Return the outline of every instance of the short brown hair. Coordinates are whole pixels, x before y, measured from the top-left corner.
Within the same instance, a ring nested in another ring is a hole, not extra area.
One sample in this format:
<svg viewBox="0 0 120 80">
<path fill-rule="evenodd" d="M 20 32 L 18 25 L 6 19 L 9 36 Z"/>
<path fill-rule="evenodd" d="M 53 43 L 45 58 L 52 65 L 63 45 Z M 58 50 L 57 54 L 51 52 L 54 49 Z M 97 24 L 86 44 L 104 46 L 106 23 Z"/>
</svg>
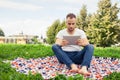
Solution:
<svg viewBox="0 0 120 80">
<path fill-rule="evenodd" d="M 72 13 L 68 13 L 70 14 L 67 14 L 66 18 L 70 17 L 71 18 L 76 18 L 76 15 Z"/>
</svg>

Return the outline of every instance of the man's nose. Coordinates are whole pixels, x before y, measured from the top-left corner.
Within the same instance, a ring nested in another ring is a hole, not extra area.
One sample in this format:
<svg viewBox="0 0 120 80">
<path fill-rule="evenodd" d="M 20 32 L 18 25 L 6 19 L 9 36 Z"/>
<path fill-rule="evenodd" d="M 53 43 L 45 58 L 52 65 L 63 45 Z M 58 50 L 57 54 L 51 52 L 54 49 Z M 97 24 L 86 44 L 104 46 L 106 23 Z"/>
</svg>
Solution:
<svg viewBox="0 0 120 80">
<path fill-rule="evenodd" d="M 70 25 L 70 27 L 73 27 L 73 25 Z"/>
</svg>

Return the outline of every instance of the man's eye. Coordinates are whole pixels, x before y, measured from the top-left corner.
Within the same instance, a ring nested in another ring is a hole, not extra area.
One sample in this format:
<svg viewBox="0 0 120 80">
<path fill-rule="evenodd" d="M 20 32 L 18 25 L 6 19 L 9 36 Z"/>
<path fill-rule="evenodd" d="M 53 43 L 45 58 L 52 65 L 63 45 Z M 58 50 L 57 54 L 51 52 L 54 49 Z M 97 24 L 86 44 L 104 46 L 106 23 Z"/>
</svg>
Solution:
<svg viewBox="0 0 120 80">
<path fill-rule="evenodd" d="M 76 23 L 68 23 L 68 25 L 74 25 Z"/>
<path fill-rule="evenodd" d="M 68 25 L 71 25 L 71 23 L 68 23 Z"/>
<path fill-rule="evenodd" d="M 73 26 L 75 23 L 72 23 Z"/>
</svg>

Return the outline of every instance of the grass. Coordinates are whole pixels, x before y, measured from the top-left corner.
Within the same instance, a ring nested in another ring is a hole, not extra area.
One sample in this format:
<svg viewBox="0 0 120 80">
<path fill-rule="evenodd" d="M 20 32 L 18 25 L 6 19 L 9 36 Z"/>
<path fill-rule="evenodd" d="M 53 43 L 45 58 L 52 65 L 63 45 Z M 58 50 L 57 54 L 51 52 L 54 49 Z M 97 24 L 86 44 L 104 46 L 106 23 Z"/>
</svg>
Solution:
<svg viewBox="0 0 120 80">
<path fill-rule="evenodd" d="M 54 55 L 51 49 L 51 46 L 47 46 L 39 44 L 34 44 L 36 45 L 30 44 L 25 45 L 11 44 L 0 44 L 0 80 L 43 80 L 42 76 L 39 74 L 33 75 L 31 74 L 27 75 L 16 72 L 13 68 L 11 68 L 10 64 L 3 63 L 2 61 L 5 60 L 12 60 L 18 57 L 22 57 L 27 59 L 31 58 L 35 58 L 42 57 L 50 56 Z M 109 47 L 103 48 L 99 47 L 95 47 L 94 54 L 94 56 L 107 57 L 109 57 L 120 58 L 120 47 Z M 71 77 L 67 77 L 64 75 L 59 75 L 54 78 L 50 80 L 60 80 L 58 79 L 63 80 L 85 80 L 81 78 L 84 78 L 79 75 L 73 76 L 75 77 L 69 76 Z M 116 72 L 112 74 L 111 75 L 104 78 L 104 80 L 113 80 L 117 78 L 119 80 L 120 78 L 118 75 L 120 75 L 120 73 L 116 73 Z"/>
<path fill-rule="evenodd" d="M 108 47 L 104 48 L 100 47 L 96 47 L 94 52 L 94 56 L 107 57 L 109 57 L 120 58 L 120 47 Z"/>
<path fill-rule="evenodd" d="M 120 73 L 114 72 L 113 73 L 105 77 L 104 76 L 104 80 L 120 80 Z"/>
<path fill-rule="evenodd" d="M 15 71 L 16 70 L 12 68 L 11 69 L 10 64 L 6 63 L 8 64 L 6 64 L 0 61 L 0 65 L 1 63 L 0 68 L 0 80 L 43 80 L 42 76 L 39 74 L 32 75 L 32 74 L 27 75 L 23 74 L 20 73 Z"/>
<path fill-rule="evenodd" d="M 38 44 L 33 45 L 33 44 L 22 45 L 12 44 L 1 44 L 0 47 L 0 59 L 5 60 L 3 59 L 7 59 L 11 60 L 18 57 L 21 57 L 29 59 L 30 58 L 34 58 L 43 57 L 50 56 L 54 55 L 51 49 L 51 46 L 47 46 Z M 104 48 L 100 47 L 95 47 L 94 54 L 94 56 L 107 57 L 109 57 L 120 58 L 120 47 L 108 47 Z"/>
<path fill-rule="evenodd" d="M 25 45 L 21 45 L 11 44 L 1 44 L 0 47 L 0 59 L 3 59 L 1 60 L 5 59 L 9 59 L 9 60 L 19 57 L 28 58 L 26 59 L 31 58 L 35 58 L 48 56 L 52 56 L 53 54 L 52 49 L 51 51 L 51 46 L 47 46 L 38 44 L 32 45 L 34 44 L 30 45 L 32 44 Z"/>
</svg>

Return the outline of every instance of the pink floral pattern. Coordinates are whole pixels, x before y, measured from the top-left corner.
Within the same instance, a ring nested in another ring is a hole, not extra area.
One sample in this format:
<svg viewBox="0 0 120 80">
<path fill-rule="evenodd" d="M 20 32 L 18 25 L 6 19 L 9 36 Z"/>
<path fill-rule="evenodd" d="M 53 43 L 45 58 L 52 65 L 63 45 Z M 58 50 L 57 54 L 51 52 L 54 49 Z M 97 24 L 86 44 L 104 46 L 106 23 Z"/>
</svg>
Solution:
<svg viewBox="0 0 120 80">
<path fill-rule="evenodd" d="M 51 56 L 51 57 L 40 58 L 34 59 L 32 58 L 27 60 L 27 59 L 22 58 L 18 57 L 18 58 L 13 60 L 12 62 L 11 60 L 11 66 L 16 69 L 16 71 L 26 74 L 28 74 L 30 71 L 32 74 L 39 73 L 43 76 L 44 79 L 48 79 L 52 78 L 56 76 L 56 74 L 65 74 L 67 76 L 73 76 L 77 74 L 78 73 L 73 72 L 69 72 L 71 71 L 65 66 L 67 65 L 61 64 L 59 63 L 55 56 Z M 93 79 L 101 80 L 103 77 L 108 75 L 112 73 L 113 72 L 120 72 L 120 59 L 115 58 L 101 57 L 94 57 L 93 55 L 90 68 L 88 69 L 91 74 L 90 76 L 85 76 L 85 77 Z M 80 67 L 80 65 L 77 66 Z"/>
</svg>

